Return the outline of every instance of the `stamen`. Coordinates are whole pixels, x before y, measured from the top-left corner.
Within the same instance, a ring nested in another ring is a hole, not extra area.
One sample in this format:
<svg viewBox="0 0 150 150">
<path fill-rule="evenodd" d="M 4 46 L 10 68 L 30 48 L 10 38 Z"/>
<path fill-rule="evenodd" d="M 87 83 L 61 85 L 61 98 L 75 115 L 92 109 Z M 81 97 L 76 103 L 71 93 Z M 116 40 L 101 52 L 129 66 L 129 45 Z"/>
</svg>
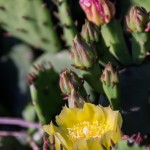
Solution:
<svg viewBox="0 0 150 150">
<path fill-rule="evenodd" d="M 103 134 L 109 130 L 110 130 L 110 128 L 107 124 L 106 126 L 106 123 L 100 123 L 97 121 L 92 122 L 84 121 L 85 122 L 78 123 L 78 124 L 73 126 L 72 128 L 68 128 L 68 134 L 70 138 L 74 141 L 80 138 L 88 138 L 92 137 L 96 138 L 94 137 L 99 137 Z"/>
</svg>

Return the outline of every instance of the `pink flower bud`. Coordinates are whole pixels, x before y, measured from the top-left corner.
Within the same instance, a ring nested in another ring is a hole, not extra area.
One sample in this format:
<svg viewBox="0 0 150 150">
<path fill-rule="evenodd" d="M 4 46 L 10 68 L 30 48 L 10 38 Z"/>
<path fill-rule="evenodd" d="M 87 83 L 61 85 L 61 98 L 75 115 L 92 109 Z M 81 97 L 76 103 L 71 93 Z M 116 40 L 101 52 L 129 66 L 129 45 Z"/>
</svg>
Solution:
<svg viewBox="0 0 150 150">
<path fill-rule="evenodd" d="M 96 25 L 100 25 L 109 23 L 112 17 L 114 17 L 115 13 L 115 8 L 113 3 L 108 0 L 80 0 L 79 2 L 81 7 L 84 11 L 88 20 L 96 24 Z"/>
</svg>

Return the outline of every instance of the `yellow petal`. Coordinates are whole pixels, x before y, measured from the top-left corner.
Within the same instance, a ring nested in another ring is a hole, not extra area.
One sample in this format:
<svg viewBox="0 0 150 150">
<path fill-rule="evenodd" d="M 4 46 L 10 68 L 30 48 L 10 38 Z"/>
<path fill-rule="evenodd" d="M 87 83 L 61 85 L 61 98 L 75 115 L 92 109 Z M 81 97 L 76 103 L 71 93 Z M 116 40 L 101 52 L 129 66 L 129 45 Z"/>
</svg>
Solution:
<svg viewBox="0 0 150 150">
<path fill-rule="evenodd" d="M 74 143 L 73 148 L 73 150 L 78 150 L 76 149 L 81 150 L 103 150 L 103 149 L 100 143 L 100 138 L 92 138 L 88 139 L 81 139 Z"/>
<path fill-rule="evenodd" d="M 110 149 L 111 145 L 112 147 L 112 142 L 116 144 L 121 138 L 121 132 L 119 127 L 118 126 L 116 131 L 109 131 L 102 135 L 101 140 L 100 138 L 100 143 L 106 147 L 108 149 Z"/>
<path fill-rule="evenodd" d="M 95 108 L 94 114 L 93 121 L 97 121 L 101 123 L 107 122 L 106 121 L 106 117 L 104 108 L 100 105 L 96 106 L 94 106 Z"/>
<path fill-rule="evenodd" d="M 50 125 L 45 125 L 43 126 L 43 130 L 49 134 L 50 136 L 54 135 L 56 139 L 56 145 L 55 143 L 56 147 L 60 147 L 60 142 L 62 144 L 64 148 L 68 149 L 68 148 L 72 147 L 72 143 L 69 139 L 66 133 L 62 130 L 60 129 L 62 128 L 59 128 L 54 125 L 53 124 L 51 121 Z"/>
<path fill-rule="evenodd" d="M 59 116 L 56 116 L 56 121 L 59 127 L 63 129 L 63 130 L 67 132 L 67 128 L 72 127 L 77 121 L 77 115 L 80 110 L 81 109 L 75 108 L 69 108 L 65 106 L 61 112 Z"/>
<path fill-rule="evenodd" d="M 110 126 L 112 130 L 116 130 L 117 125 L 118 126 L 121 128 L 122 123 L 122 119 L 121 115 L 119 111 L 114 111 L 109 107 L 104 108 L 105 110 L 106 120 L 107 118 L 106 124 Z"/>
</svg>

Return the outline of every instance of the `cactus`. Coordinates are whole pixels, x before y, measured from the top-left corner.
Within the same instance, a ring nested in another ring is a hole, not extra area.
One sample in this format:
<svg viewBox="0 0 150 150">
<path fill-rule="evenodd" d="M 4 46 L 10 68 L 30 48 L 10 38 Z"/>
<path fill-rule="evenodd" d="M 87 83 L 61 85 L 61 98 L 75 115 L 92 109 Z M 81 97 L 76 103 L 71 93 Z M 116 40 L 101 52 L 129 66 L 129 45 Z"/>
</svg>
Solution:
<svg viewBox="0 0 150 150">
<path fill-rule="evenodd" d="M 145 146 L 140 146 L 132 141 L 128 140 L 121 140 L 121 142 L 120 140 L 116 146 L 111 149 L 113 150 L 146 150 Z"/>
<path fill-rule="evenodd" d="M 108 24 L 104 25 L 103 25 L 101 30 L 102 36 L 104 39 L 106 46 L 109 47 L 109 50 L 114 57 L 121 63 L 124 65 L 130 65 L 131 63 L 131 57 L 128 50 L 127 45 L 126 45 L 123 33 L 120 23 L 114 19 Z"/>
<path fill-rule="evenodd" d="M 0 3 L 0 14 L 1 12 L 0 19 L 0 26 L 10 33 L 14 36 L 28 43 L 37 48 L 41 48 L 41 49 L 53 52 L 55 52 L 61 49 L 61 46 L 58 38 L 54 29 L 54 28 L 50 14 L 48 14 L 48 12 L 44 6 L 44 5 L 41 0 L 18 0 L 10 1 L 12 0 L 4 1 L 6 0 L 1 0 Z M 18 14 L 17 10 L 18 11 L 20 12 Z"/>
<path fill-rule="evenodd" d="M 110 0 L 79 0 L 79 4 L 85 13 L 87 19 L 84 24 L 81 31 L 76 32 L 76 28 L 75 28 L 69 1 L 65 0 L 59 0 L 55 1 L 57 13 L 58 20 L 55 20 L 60 26 L 58 33 L 64 37 L 64 41 L 60 41 L 55 31 L 51 16 L 46 9 L 41 0 L 24 0 L 20 3 L 16 0 L 13 1 L 9 0 L 6 2 L 1 0 L 0 5 L 0 26 L 17 37 L 32 45 L 48 51 L 43 54 L 34 61 L 28 76 L 28 81 L 30 85 L 30 89 L 33 106 L 41 124 L 47 124 L 51 121 L 58 124 L 58 119 L 54 120 L 55 116 L 60 112 L 62 106 L 66 101 L 65 112 L 72 110 L 80 114 L 83 108 L 85 112 L 78 120 L 80 122 L 84 116 L 88 115 L 90 118 L 96 111 L 96 118 L 101 118 L 98 113 L 102 113 L 104 117 L 112 119 L 114 115 L 109 113 L 105 115 L 105 111 L 98 109 L 92 111 L 84 107 L 88 103 L 98 104 L 102 99 L 112 106 L 105 109 L 117 110 L 113 112 L 122 113 L 123 123 L 122 132 L 128 134 L 139 131 L 143 133 L 150 131 L 149 108 L 150 70 L 149 60 L 150 42 L 150 13 L 145 9 L 138 6 L 132 6 L 130 12 L 126 19 L 127 26 L 129 33 L 125 32 L 122 27 L 125 19 L 120 21 L 119 19 L 124 17 L 121 13 L 116 13 L 115 6 Z M 142 138 L 138 135 L 136 139 L 132 138 L 122 139 L 115 146 L 112 140 L 109 149 L 116 150 L 136 150 L 143 150 L 150 147 L 146 144 L 139 142 Z M 53 126 L 52 122 L 47 134 L 50 134 L 50 141 L 51 149 L 63 149 L 64 133 L 64 129 L 68 136 L 69 128 L 64 128 L 59 132 L 57 132 L 58 128 Z M 91 124 L 97 136 L 88 130 L 93 118 L 86 124 L 78 124 L 83 125 L 83 129 L 80 129 L 81 134 L 90 134 L 90 139 L 88 144 L 95 146 L 89 143 L 101 136 L 96 130 L 103 126 L 96 123 Z M 22 60 L 17 58 L 15 54 L 10 53 L 10 56 L 19 67 Z M 78 135 L 78 128 L 74 128 L 73 135 L 76 134 L 75 139 L 71 142 L 76 142 L 82 137 Z M 63 126 L 64 119 L 69 125 L 67 118 L 61 117 L 60 124 Z M 60 42 L 64 44 L 65 51 L 58 52 L 61 48 Z M 42 149 L 47 149 L 49 144 L 46 140 Z M 107 150 L 107 141 L 104 137 L 106 145 L 98 145 Z M 89 97 L 89 93 L 95 93 L 91 96 L 94 97 L 95 101 Z M 144 5 L 150 3 L 146 0 L 140 4 Z M 121 6 L 122 2 L 117 2 L 116 7 Z M 131 0 L 128 4 L 136 3 L 135 0 Z M 65 47 L 72 47 L 70 52 Z M 120 131 L 121 125 L 115 129 Z M 57 130 L 53 133 L 49 133 L 52 130 Z M 85 143 L 89 137 L 86 135 Z M 20 9 L 20 13 L 15 12 Z M 104 124 L 104 129 L 108 128 Z M 55 138 L 51 135 L 55 133 Z M 104 122 L 108 119 L 103 118 Z M 122 120 L 121 117 L 117 120 Z M 73 38 L 76 33 L 75 39 Z"/>
<path fill-rule="evenodd" d="M 133 37 L 131 40 L 132 42 L 132 52 L 133 62 L 136 64 L 140 64 L 145 60 L 147 53 L 150 49 L 150 43 L 148 42 L 150 39 L 150 34 L 148 33 L 132 33 Z"/>
<path fill-rule="evenodd" d="M 57 4 L 58 8 L 58 12 L 57 16 L 60 21 L 61 27 L 62 25 L 64 35 L 63 35 L 67 46 L 71 46 L 72 45 L 72 41 L 75 35 L 75 31 L 76 31 L 71 15 L 71 13 L 67 0 L 58 0 Z"/>
<path fill-rule="evenodd" d="M 82 39 L 81 35 L 77 34 L 73 42 L 73 47 L 72 56 L 74 63 L 74 67 L 81 70 L 81 73 L 86 82 L 96 91 L 99 92 L 103 92 L 101 81 L 100 82 L 99 78 L 101 74 L 101 69 L 98 64 L 97 59 L 98 58 L 95 50 L 93 46 L 93 49 L 92 46 L 88 44 Z"/>
<path fill-rule="evenodd" d="M 56 115 L 56 111 L 57 113 L 60 109 L 63 101 L 61 99 L 61 93 L 59 88 L 58 79 L 59 76 L 58 75 L 54 70 L 51 65 L 51 64 L 46 63 L 46 64 L 35 66 L 35 71 L 37 72 L 31 73 L 28 76 L 28 81 L 30 85 L 30 89 L 32 98 L 32 102 L 39 119 L 42 124 L 49 123 L 49 120 L 53 119 L 54 115 Z"/>
<path fill-rule="evenodd" d="M 101 35 L 99 31 L 100 30 L 99 27 L 94 24 L 93 23 L 86 20 L 85 19 L 85 24 L 82 26 L 81 35 L 86 42 L 86 43 L 90 44 L 94 47 L 95 47 L 97 54 L 98 55 L 100 64 L 104 66 L 110 61 L 116 66 L 119 66 L 118 62 L 117 62 L 109 51 L 109 48 L 107 48 Z"/>
<path fill-rule="evenodd" d="M 114 70 L 112 64 L 110 63 L 106 66 L 105 70 L 104 70 L 102 75 L 101 78 L 103 85 L 104 92 L 105 92 L 110 102 L 111 107 L 115 110 L 120 110 L 120 92 L 119 77 L 118 72 Z"/>
<path fill-rule="evenodd" d="M 126 17 L 126 22 L 129 29 L 132 34 L 132 52 L 133 62 L 137 64 L 138 64 L 142 63 L 146 56 L 146 54 L 150 49 L 150 45 L 148 41 L 150 40 L 150 34 L 148 33 L 150 30 L 148 26 L 149 26 L 150 21 L 149 14 L 144 8 L 135 6 L 131 8 L 129 16 Z"/>
</svg>

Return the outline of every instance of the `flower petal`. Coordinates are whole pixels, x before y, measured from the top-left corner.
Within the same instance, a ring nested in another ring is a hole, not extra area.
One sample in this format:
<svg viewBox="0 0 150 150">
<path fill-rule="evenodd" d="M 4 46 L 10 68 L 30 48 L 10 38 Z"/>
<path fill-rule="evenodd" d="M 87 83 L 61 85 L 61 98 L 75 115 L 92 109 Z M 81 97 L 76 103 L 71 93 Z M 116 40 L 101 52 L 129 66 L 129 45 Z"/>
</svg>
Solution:
<svg viewBox="0 0 150 150">
<path fill-rule="evenodd" d="M 100 138 L 92 138 L 88 139 L 81 139 L 74 143 L 73 148 L 73 150 L 78 150 L 76 149 L 81 150 L 103 150 L 103 149 L 100 143 Z"/>
<path fill-rule="evenodd" d="M 110 149 L 111 145 L 112 147 L 112 142 L 115 143 L 117 143 L 121 138 L 121 132 L 119 127 L 118 126 L 116 131 L 109 131 L 102 135 L 100 142 L 100 143 L 108 149 Z"/>
<path fill-rule="evenodd" d="M 110 126 L 112 130 L 116 130 L 116 128 L 118 125 L 121 129 L 122 122 L 122 118 L 120 113 L 118 112 L 120 111 L 113 111 L 110 107 L 106 107 L 104 108 L 105 110 L 105 114 L 107 119 L 106 124 Z"/>
<path fill-rule="evenodd" d="M 69 108 L 65 106 L 61 112 L 59 116 L 56 116 L 56 121 L 59 127 L 63 129 L 63 130 L 67 132 L 67 128 L 71 127 L 75 124 L 77 123 L 77 115 L 80 110 L 81 110 L 83 109 L 73 108 Z"/>
<path fill-rule="evenodd" d="M 54 125 L 53 124 L 51 121 L 50 125 L 45 125 L 43 126 L 43 130 L 49 134 L 50 136 L 54 135 L 56 140 L 55 141 L 56 144 L 55 145 L 56 147 L 60 147 L 60 142 L 62 144 L 64 148 L 69 149 L 71 146 L 72 148 L 72 143 L 69 139 L 66 133 L 62 130 Z M 50 143 L 52 139 L 50 138 L 49 137 L 50 141 Z"/>
</svg>

